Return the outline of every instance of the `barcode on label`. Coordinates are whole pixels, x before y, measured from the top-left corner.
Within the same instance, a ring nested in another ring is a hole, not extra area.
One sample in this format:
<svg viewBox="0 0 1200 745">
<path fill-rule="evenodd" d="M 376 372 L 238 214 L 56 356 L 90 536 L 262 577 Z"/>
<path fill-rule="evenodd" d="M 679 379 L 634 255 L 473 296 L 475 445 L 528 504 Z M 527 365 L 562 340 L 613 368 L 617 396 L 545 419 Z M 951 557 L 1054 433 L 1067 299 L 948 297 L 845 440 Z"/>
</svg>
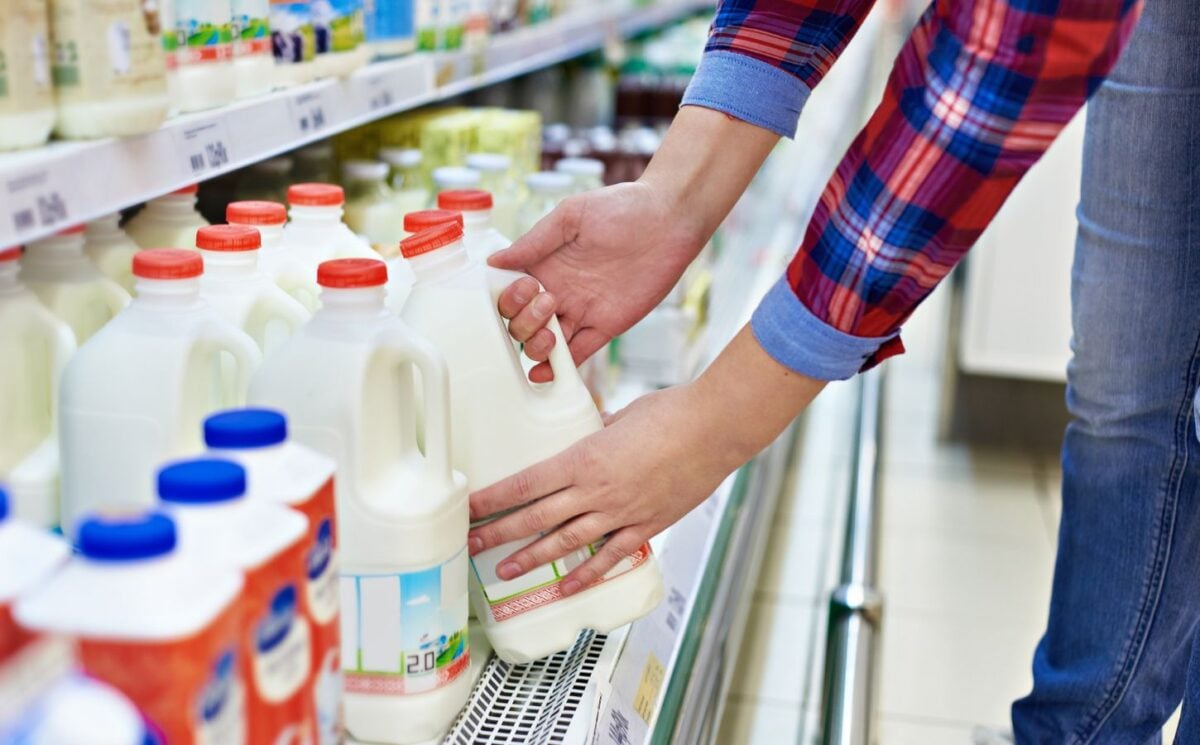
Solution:
<svg viewBox="0 0 1200 745">
<path fill-rule="evenodd" d="M 621 712 L 614 710 L 611 717 L 608 732 L 609 741 L 615 745 L 630 745 L 631 742 L 629 736 L 630 726 L 630 722 Z"/>
<path fill-rule="evenodd" d="M 178 129 L 178 149 L 185 155 L 189 175 L 195 177 L 215 171 L 228 165 L 231 159 L 227 144 L 229 140 L 225 122 L 220 118 Z"/>
<path fill-rule="evenodd" d="M 6 194 L 3 204 L 8 208 L 14 229 L 18 234 L 34 230 L 56 227 L 67 221 L 70 216 L 66 199 L 51 178 L 50 171 L 40 170 L 21 175 L 7 180 L 3 184 Z"/>
<path fill-rule="evenodd" d="M 190 159 L 191 169 L 193 173 L 201 171 L 204 169 L 204 159 L 203 154 L 198 153 L 190 155 Z"/>
<path fill-rule="evenodd" d="M 15 227 L 17 231 L 23 231 L 33 229 L 36 224 L 34 213 L 32 209 L 22 209 L 13 214 L 13 218 Z"/>
</svg>

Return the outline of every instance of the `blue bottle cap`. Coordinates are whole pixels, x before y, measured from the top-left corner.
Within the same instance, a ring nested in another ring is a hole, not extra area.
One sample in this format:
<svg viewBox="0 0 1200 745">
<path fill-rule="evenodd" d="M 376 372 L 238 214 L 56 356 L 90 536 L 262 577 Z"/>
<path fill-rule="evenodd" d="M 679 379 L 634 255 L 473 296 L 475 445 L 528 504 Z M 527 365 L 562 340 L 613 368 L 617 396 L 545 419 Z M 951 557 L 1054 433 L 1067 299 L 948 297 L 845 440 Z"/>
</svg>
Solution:
<svg viewBox="0 0 1200 745">
<path fill-rule="evenodd" d="M 6 519 L 9 513 L 9 499 L 7 491 L 0 485 L 0 522 Z"/>
<path fill-rule="evenodd" d="M 180 504 L 208 504 L 228 501 L 242 497 L 246 489 L 246 477 L 244 469 L 236 463 L 226 460 L 211 458 L 203 458 L 178 462 L 165 467 L 159 471 L 157 480 L 160 499 L 165 502 Z"/>
<path fill-rule="evenodd" d="M 212 448 L 233 449 L 242 449 L 266 447 L 284 442 L 287 437 L 286 417 L 278 411 L 258 408 L 246 408 L 218 413 L 208 417 L 204 424 L 204 434 L 207 445 Z"/>
<path fill-rule="evenodd" d="M 82 554 L 91 559 L 105 561 L 127 561 L 157 557 L 171 552 L 176 544 L 176 528 L 173 520 L 158 511 L 126 516 L 92 516 L 83 520 L 78 531 L 78 545 Z"/>
</svg>

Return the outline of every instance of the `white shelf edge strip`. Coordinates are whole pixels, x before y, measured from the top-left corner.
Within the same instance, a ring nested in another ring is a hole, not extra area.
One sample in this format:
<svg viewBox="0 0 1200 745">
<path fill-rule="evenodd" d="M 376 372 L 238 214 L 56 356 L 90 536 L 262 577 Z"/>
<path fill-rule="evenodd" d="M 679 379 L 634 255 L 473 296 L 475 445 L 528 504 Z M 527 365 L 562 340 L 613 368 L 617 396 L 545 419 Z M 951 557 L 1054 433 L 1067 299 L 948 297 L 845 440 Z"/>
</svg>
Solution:
<svg viewBox="0 0 1200 745">
<path fill-rule="evenodd" d="M 518 76 L 600 48 L 613 35 L 628 35 L 669 22 L 712 4 L 698 0 L 664 0 L 642 8 L 625 2 L 607 3 L 496 37 L 487 47 L 476 52 L 421 54 L 371 64 L 344 80 L 328 79 L 235 103 L 219 109 L 172 118 L 155 132 L 132 137 L 78 142 L 54 142 L 33 150 L 0 154 L 0 247 L 23 244 L 58 230 L 121 209 L 181 187 L 225 173 L 371 121 Z"/>
</svg>

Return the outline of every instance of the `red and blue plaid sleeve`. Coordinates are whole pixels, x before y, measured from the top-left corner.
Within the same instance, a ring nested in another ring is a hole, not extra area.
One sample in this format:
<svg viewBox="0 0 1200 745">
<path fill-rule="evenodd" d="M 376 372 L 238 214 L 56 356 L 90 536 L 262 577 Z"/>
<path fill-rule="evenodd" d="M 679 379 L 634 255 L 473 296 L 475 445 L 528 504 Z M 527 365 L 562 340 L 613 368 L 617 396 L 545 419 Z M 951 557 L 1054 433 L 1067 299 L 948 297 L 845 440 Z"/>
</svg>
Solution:
<svg viewBox="0 0 1200 745">
<path fill-rule="evenodd" d="M 902 350 L 898 335 L 901 324 L 971 247 L 1026 171 L 1034 164 L 1111 69 L 1132 30 L 1141 7 L 1141 0 L 938 0 L 923 17 L 897 59 L 881 104 L 849 149 L 823 193 L 800 248 L 783 279 L 769 292 L 751 321 L 758 340 L 773 357 L 793 370 L 822 379 L 844 379 Z"/>
<path fill-rule="evenodd" d="M 799 114 L 812 88 L 817 85 L 860 26 L 874 0 L 721 0 L 711 28 L 704 55 L 683 100 L 683 105 L 697 105 L 721 111 L 784 136 L 794 135 Z"/>
</svg>

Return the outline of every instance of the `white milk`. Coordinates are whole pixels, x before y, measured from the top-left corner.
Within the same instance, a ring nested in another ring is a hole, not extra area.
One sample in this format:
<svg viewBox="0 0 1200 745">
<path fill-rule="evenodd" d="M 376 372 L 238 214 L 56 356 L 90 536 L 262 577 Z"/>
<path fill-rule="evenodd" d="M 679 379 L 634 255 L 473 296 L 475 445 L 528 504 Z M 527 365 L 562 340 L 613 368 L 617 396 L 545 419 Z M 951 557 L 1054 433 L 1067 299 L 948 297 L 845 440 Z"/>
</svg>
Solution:
<svg viewBox="0 0 1200 745">
<path fill-rule="evenodd" d="M 465 480 L 451 470 L 449 455 L 447 370 L 432 345 L 414 334 L 384 306 L 385 265 L 381 261 L 341 260 L 321 265 L 322 305 L 309 324 L 261 368 L 252 385 L 250 400 L 286 411 L 296 440 L 336 458 L 342 625 L 341 632 L 347 730 L 355 740 L 412 744 L 437 737 L 451 724 L 470 694 L 466 536 L 468 511 Z M 418 448 L 414 377 L 419 370 L 423 389 L 425 454 Z"/>
<path fill-rule="evenodd" d="M 121 517 L 90 518 L 82 522 L 78 535 L 79 553 L 54 578 L 17 602 L 15 616 L 19 624 L 39 632 L 68 635 L 77 639 L 82 671 L 122 692 L 137 706 L 163 742 L 181 745 L 208 743 L 245 744 L 245 690 L 237 670 L 238 595 L 244 584 L 237 571 L 176 552 L 176 528 L 171 519 L 160 513 L 140 513 Z"/>
<path fill-rule="evenodd" d="M 87 223 L 84 235 L 84 249 L 87 256 L 106 276 L 119 284 L 127 292 L 132 293 L 134 286 L 134 278 L 132 272 L 132 256 L 141 248 L 119 227 L 120 213 L 112 213 Z"/>
<path fill-rule="evenodd" d="M 493 195 L 489 192 L 476 189 L 442 191 L 438 196 L 438 205 L 440 209 L 458 211 L 463 215 L 464 244 L 471 259 L 478 263 L 485 263 L 488 256 L 511 245 L 512 241 L 505 237 L 494 225 L 493 219 L 495 215 Z"/>
<path fill-rule="evenodd" d="M 52 314 L 18 279 L 20 248 L 0 250 L 0 361 L 0 421 L 4 422 L 4 435 L 0 439 L 0 481 L 7 481 L 11 492 L 13 514 L 40 527 L 50 527 L 58 523 L 58 450 L 56 418 L 58 384 L 62 371 L 76 348 L 73 332 L 67 324 Z"/>
<path fill-rule="evenodd" d="M 5 86 L 0 98 L 0 150 L 28 147 L 44 143 L 48 137 L 55 120 L 54 95 L 51 73 L 53 54 L 48 30 L 47 3 L 42 0 L 1 0 L 0 5 L 0 50 L 5 62 Z"/>
<path fill-rule="evenodd" d="M 175 63 L 168 71 L 172 108 L 182 112 L 197 111 L 227 104 L 235 98 L 237 83 L 234 73 L 233 14 L 230 0 L 162 0 L 171 6 L 166 15 L 165 32 L 169 34 L 173 26 L 177 46 L 174 55 Z"/>
<path fill-rule="evenodd" d="M 315 711 L 311 682 L 311 629 L 299 606 L 304 586 L 307 519 L 301 514 L 274 502 L 245 499 L 246 477 L 243 467 L 228 460 L 200 458 L 169 464 L 158 473 L 158 490 L 163 509 L 177 524 L 180 552 L 185 556 L 243 573 L 245 582 L 240 599 L 238 662 L 246 688 L 248 743 L 312 742 L 316 736 Z"/>
<path fill-rule="evenodd" d="M 407 149 L 381 146 L 378 157 L 390 166 L 389 184 L 394 194 L 398 210 L 403 214 L 425 208 L 430 198 L 429 182 L 421 168 L 422 158 L 420 149 Z"/>
<path fill-rule="evenodd" d="M 82 344 L 106 324 L 130 302 L 130 295 L 115 282 L 107 277 L 88 259 L 84 249 L 83 226 L 76 226 L 49 237 L 30 243 L 21 264 L 20 280 L 56 315 L 70 326 L 78 343 Z"/>
<path fill-rule="evenodd" d="M 395 197 L 387 183 L 389 168 L 385 162 L 366 160 L 350 160 L 343 163 L 343 182 L 346 188 L 345 222 L 354 232 L 367 240 L 375 251 L 386 259 L 398 255 L 398 243 L 402 236 L 402 213 L 396 207 Z"/>
<path fill-rule="evenodd" d="M 300 256 L 307 274 L 315 280 L 317 266 L 324 261 L 339 258 L 366 258 L 379 259 L 378 255 L 365 240 L 356 235 L 343 221 L 344 191 L 340 186 L 322 183 L 293 184 L 288 190 L 289 222 L 284 231 L 282 242 L 287 252 Z"/>
<path fill-rule="evenodd" d="M 265 355 L 277 348 L 308 320 L 310 314 L 302 304 L 279 287 L 257 266 L 261 239 L 258 230 L 250 226 L 216 225 L 202 228 L 197 232 L 196 243 L 204 262 L 204 273 L 200 280 L 201 297 L 231 323 L 250 335 Z"/>
<path fill-rule="evenodd" d="M 517 213 L 524 197 L 522 185 L 512 177 L 513 169 L 512 160 L 509 156 L 498 153 L 473 153 L 466 157 L 466 166 L 481 173 L 480 188 L 490 192 L 493 198 L 492 223 L 500 234 L 507 236 L 517 235 Z M 468 244 L 470 239 L 468 231 Z"/>
<path fill-rule="evenodd" d="M 273 55 L 269 0 L 232 0 L 233 28 L 234 75 L 236 82 L 236 96 L 242 98 L 259 95 L 268 91 L 273 87 L 275 62 Z"/>
<path fill-rule="evenodd" d="M 125 227 L 126 232 L 141 248 L 179 248 L 190 249 L 194 247 L 196 230 L 209 224 L 196 209 L 197 196 L 197 185 L 192 185 L 148 201 L 142 210 L 129 220 Z"/>
<path fill-rule="evenodd" d="M 109 2 L 94 0 L 52 0 L 50 4 L 51 35 L 54 47 L 52 59 L 57 115 L 56 130 L 60 136 L 70 139 L 135 135 L 155 130 L 165 118 L 168 108 L 165 58 L 162 45 L 161 13 L 145 12 L 141 0 L 116 0 Z"/>
<path fill-rule="evenodd" d="M 603 161 L 591 158 L 573 157 L 559 159 L 555 164 L 555 171 L 569 175 L 573 179 L 573 193 L 580 193 L 604 187 L 604 180 L 605 167 Z"/>
<path fill-rule="evenodd" d="M 574 186 L 574 180 L 569 174 L 549 171 L 530 173 L 525 179 L 529 194 L 518 214 L 518 235 L 525 235 L 543 217 L 553 210 L 561 200 L 570 195 Z"/>
<path fill-rule="evenodd" d="M 479 172 L 470 168 L 455 166 L 443 166 L 434 169 L 431 174 L 433 186 L 428 207 L 437 208 L 437 194 L 443 191 L 455 189 L 476 189 L 480 187 L 482 178 Z"/>
<path fill-rule="evenodd" d="M 452 428 L 455 467 L 465 474 L 472 489 L 485 487 L 551 456 L 602 427 L 600 416 L 574 365 L 556 319 L 549 323 L 557 342 L 550 357 L 554 383 L 532 387 L 496 307 L 499 294 L 520 275 L 473 263 L 468 257 L 457 226 L 442 226 L 406 239 L 401 247 L 418 277 L 402 313 L 415 330 L 434 342 L 446 359 L 451 373 Z M 656 606 L 663 594 L 661 577 L 647 545 L 612 570 L 600 583 L 566 599 L 561 596 L 558 581 L 591 555 L 587 548 L 511 581 L 500 580 L 494 572 L 499 562 L 532 540 L 525 540 L 490 549 L 472 558 L 475 579 L 472 583 L 472 603 L 498 656 L 519 664 L 568 648 L 585 627 L 606 632 L 642 616 Z"/>
<path fill-rule="evenodd" d="M 312 677 L 318 732 L 317 742 L 326 745 L 337 743 L 342 726 L 338 565 L 334 491 L 335 462 L 320 452 L 288 439 L 286 418 L 275 410 L 246 408 L 226 411 L 210 416 L 205 422 L 205 439 L 211 454 L 239 463 L 247 472 L 247 498 L 290 507 L 308 517 L 308 532 L 305 539 L 305 576 L 301 606 L 311 630 L 312 646 Z"/>
<path fill-rule="evenodd" d="M 208 412 L 243 402 L 249 377 L 262 358 L 254 341 L 201 299 L 199 279 L 204 267 L 199 252 L 174 249 L 140 251 L 133 263 L 138 282 L 135 298 L 131 305 L 77 352 L 64 373 L 60 393 L 60 435 L 62 458 L 62 520 L 68 535 L 82 514 L 107 507 L 145 507 L 155 504 L 153 473 L 164 460 L 202 451 L 201 425 Z M 233 359 L 236 373 L 233 387 L 227 387 L 222 373 L 223 359 Z M 113 447 L 97 447 L 97 443 L 113 443 Z"/>
<path fill-rule="evenodd" d="M 287 209 L 281 203 L 260 201 L 231 202 L 226 209 L 226 218 L 230 225 L 245 225 L 257 228 L 263 241 L 259 253 L 259 267 L 282 289 L 298 301 L 310 312 L 315 311 L 318 306 L 319 287 L 316 283 L 315 276 L 304 252 L 295 249 L 289 250 L 289 245 L 282 240 L 287 216 Z"/>
<path fill-rule="evenodd" d="M 396 256 L 387 259 L 388 271 L 387 296 L 387 306 L 398 314 L 401 310 L 414 280 L 414 275 L 406 260 L 397 252 Z M 454 211 L 438 209 L 425 209 L 405 214 L 403 220 L 403 237 L 448 222 L 453 222 L 461 227 L 463 223 L 462 213 Z"/>
</svg>

